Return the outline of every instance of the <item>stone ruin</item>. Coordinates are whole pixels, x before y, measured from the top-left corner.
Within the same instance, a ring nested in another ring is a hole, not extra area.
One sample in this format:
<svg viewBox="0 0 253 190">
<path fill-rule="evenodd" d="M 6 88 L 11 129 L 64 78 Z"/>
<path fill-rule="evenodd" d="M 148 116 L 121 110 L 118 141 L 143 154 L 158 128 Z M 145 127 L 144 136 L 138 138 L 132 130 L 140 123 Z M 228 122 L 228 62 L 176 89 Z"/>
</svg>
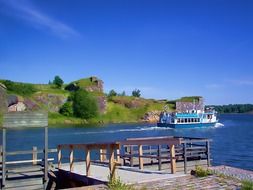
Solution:
<svg viewBox="0 0 253 190">
<path fill-rule="evenodd" d="M 203 98 L 199 97 L 201 98 L 198 98 L 198 101 L 192 102 L 185 102 L 177 101 L 176 104 L 176 111 L 179 112 L 187 112 L 187 111 L 195 109 L 195 110 L 199 110 L 204 111 L 204 103 Z"/>
</svg>

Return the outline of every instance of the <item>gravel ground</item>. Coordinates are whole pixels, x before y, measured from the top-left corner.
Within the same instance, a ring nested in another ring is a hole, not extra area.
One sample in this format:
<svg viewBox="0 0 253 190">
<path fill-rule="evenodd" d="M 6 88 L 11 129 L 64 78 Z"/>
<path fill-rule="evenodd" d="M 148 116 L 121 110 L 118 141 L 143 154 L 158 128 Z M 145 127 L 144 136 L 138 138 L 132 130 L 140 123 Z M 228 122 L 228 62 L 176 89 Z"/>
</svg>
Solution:
<svg viewBox="0 0 253 190">
<path fill-rule="evenodd" d="M 235 180 L 231 178 L 222 177 L 215 175 L 210 175 L 212 176 L 198 178 L 194 176 L 180 177 L 168 180 L 162 180 L 154 182 L 147 183 L 135 185 L 136 189 L 140 189 L 155 190 L 239 190 L 241 186 L 241 184 L 239 180 Z"/>
<path fill-rule="evenodd" d="M 220 174 L 231 177 L 236 178 L 240 180 L 244 180 L 253 181 L 253 171 L 250 171 L 241 169 L 228 166 L 227 166 L 221 165 L 223 166 L 218 166 L 210 167 L 211 170 L 218 174 Z"/>
</svg>

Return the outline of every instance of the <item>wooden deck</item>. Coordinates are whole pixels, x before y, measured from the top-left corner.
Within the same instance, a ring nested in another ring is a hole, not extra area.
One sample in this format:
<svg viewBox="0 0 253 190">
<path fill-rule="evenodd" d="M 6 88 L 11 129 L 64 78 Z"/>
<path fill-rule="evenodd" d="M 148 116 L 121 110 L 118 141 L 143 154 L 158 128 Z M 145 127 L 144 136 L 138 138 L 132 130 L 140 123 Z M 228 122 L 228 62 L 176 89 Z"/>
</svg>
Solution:
<svg viewBox="0 0 253 190">
<path fill-rule="evenodd" d="M 46 185 L 51 188 L 59 187 L 64 188 L 77 187 L 85 185 L 94 185 L 106 183 L 110 177 L 119 176 L 123 182 L 131 184 L 140 183 L 144 183 L 153 180 L 166 179 L 183 176 L 190 172 L 197 164 L 205 167 L 210 166 L 210 161 L 209 140 L 207 139 L 180 137 L 151 137 L 149 138 L 131 138 L 124 141 L 104 143 L 84 144 L 68 144 L 58 145 L 57 149 L 48 149 L 47 152 L 58 154 L 58 162 L 51 166 L 52 180 L 50 180 Z M 6 162 L 7 167 L 6 172 L 6 177 L 4 189 L 25 189 L 29 190 L 36 189 L 46 189 L 43 179 L 45 176 L 43 165 L 44 161 L 39 159 L 38 154 L 43 154 L 43 150 L 38 150 L 34 147 L 32 151 L 19 151 L 6 153 L 7 155 L 28 154 L 33 155 L 31 160 L 11 162 Z M 81 151 L 83 156 L 82 158 L 76 158 L 74 152 Z M 92 158 L 92 152 L 98 154 L 98 159 Z M 67 182 L 66 186 L 60 186 L 65 182 Z M 19 165 L 15 168 L 15 164 Z"/>
</svg>

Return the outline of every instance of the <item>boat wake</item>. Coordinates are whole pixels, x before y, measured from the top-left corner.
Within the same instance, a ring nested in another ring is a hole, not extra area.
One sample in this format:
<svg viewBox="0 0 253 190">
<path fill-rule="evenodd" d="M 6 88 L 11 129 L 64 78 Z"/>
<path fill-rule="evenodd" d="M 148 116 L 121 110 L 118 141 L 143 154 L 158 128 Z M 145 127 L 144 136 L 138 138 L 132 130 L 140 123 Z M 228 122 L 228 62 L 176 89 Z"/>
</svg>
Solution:
<svg viewBox="0 0 253 190">
<path fill-rule="evenodd" d="M 223 127 L 225 125 L 221 123 L 216 123 L 214 127 L 216 128 Z"/>
<path fill-rule="evenodd" d="M 130 132 L 137 132 L 144 131 L 161 130 L 171 130 L 171 128 L 159 127 L 155 126 L 153 127 L 139 127 L 135 128 L 119 129 L 111 130 L 95 131 L 79 132 L 74 133 L 75 135 L 86 134 L 103 134 L 108 133 L 106 134 L 111 133 L 109 134 L 113 133 Z"/>
</svg>

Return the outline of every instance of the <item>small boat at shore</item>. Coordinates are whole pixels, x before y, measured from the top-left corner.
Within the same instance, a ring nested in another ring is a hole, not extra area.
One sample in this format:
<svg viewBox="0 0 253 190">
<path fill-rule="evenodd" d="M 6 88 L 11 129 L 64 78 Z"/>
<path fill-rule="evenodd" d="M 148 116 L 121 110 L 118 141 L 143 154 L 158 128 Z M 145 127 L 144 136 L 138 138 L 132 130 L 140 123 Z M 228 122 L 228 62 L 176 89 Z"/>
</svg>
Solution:
<svg viewBox="0 0 253 190">
<path fill-rule="evenodd" d="M 170 113 L 165 111 L 160 114 L 159 120 L 157 124 L 158 127 L 162 127 L 179 128 L 189 128 L 208 127 L 214 127 L 217 122 L 218 122 L 217 117 L 217 113 L 214 109 L 210 108 L 203 111 L 202 110 L 198 110 L 192 109 L 194 110 L 188 110 L 185 112 L 174 112 Z"/>
</svg>

